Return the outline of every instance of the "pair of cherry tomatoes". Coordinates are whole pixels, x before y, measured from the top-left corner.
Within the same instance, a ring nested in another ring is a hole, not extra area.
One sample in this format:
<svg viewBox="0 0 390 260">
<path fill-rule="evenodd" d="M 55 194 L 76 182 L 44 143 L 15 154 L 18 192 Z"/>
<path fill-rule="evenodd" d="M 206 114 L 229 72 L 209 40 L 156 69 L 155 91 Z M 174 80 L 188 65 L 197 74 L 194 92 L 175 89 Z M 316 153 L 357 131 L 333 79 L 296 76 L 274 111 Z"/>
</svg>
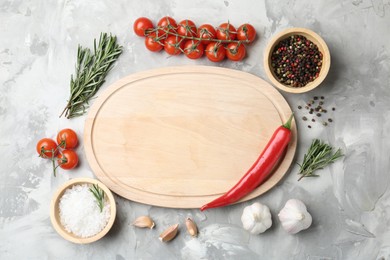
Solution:
<svg viewBox="0 0 390 260">
<path fill-rule="evenodd" d="M 43 138 L 37 142 L 36 149 L 40 157 L 50 159 L 54 162 L 57 161 L 58 166 L 62 168 L 67 170 L 72 169 L 76 167 L 79 161 L 77 153 L 73 150 L 78 144 L 78 138 L 76 133 L 71 129 L 62 129 L 57 135 L 57 142 L 50 138 Z M 55 165 L 54 172 L 55 173 L 56 166 Z"/>
<path fill-rule="evenodd" d="M 233 61 L 240 61 L 246 56 L 246 49 L 244 44 L 248 44 L 254 41 L 256 35 L 256 31 L 252 25 L 248 24 L 243 24 L 237 30 L 231 23 L 224 23 L 215 28 L 209 24 L 204 24 L 198 27 L 190 20 L 184 20 L 178 23 L 173 18 L 166 16 L 161 19 L 157 24 L 157 28 L 155 28 L 151 20 L 145 17 L 138 18 L 134 23 L 133 28 L 137 36 L 145 37 L 145 44 L 147 49 L 154 52 L 160 51 L 163 49 L 170 55 L 177 55 L 184 53 L 189 59 L 197 59 L 201 57 L 205 54 L 210 61 L 217 62 L 222 61 L 226 57 Z"/>
</svg>

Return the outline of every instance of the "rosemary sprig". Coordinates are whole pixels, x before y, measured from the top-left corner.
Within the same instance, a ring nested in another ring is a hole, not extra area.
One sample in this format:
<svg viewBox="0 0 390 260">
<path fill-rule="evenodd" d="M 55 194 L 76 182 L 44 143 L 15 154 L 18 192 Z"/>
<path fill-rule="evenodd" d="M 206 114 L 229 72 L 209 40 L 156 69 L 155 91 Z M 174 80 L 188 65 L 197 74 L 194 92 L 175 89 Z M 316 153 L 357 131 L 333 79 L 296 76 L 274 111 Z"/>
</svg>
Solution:
<svg viewBox="0 0 390 260">
<path fill-rule="evenodd" d="M 106 33 L 101 33 L 98 45 L 96 45 L 96 38 L 94 41 L 94 48 L 93 52 L 88 48 L 84 48 L 78 45 L 77 60 L 75 76 L 71 75 L 70 88 L 70 97 L 67 104 L 60 117 L 65 113 L 65 117 L 71 118 L 83 115 L 88 107 L 91 99 L 96 93 L 104 82 L 107 74 L 111 69 L 114 63 L 122 52 L 122 47 L 116 43 L 116 37 L 109 35 Z"/>
<path fill-rule="evenodd" d="M 307 152 L 304 156 L 303 163 L 298 165 L 300 166 L 300 170 L 299 174 L 302 174 L 298 180 L 299 181 L 304 177 L 318 177 L 318 175 L 313 173 L 318 169 L 322 169 L 328 165 L 335 162 L 335 161 L 343 156 L 341 149 L 339 149 L 334 153 L 332 155 L 333 149 L 330 145 L 323 142 L 318 139 L 314 139 L 311 144 Z"/>
<path fill-rule="evenodd" d="M 100 209 L 100 212 L 102 212 L 104 207 L 104 202 L 105 194 L 103 190 L 97 185 L 99 184 L 93 184 L 91 188 L 89 188 L 90 192 L 93 194 L 96 199 L 98 205 Z"/>
</svg>

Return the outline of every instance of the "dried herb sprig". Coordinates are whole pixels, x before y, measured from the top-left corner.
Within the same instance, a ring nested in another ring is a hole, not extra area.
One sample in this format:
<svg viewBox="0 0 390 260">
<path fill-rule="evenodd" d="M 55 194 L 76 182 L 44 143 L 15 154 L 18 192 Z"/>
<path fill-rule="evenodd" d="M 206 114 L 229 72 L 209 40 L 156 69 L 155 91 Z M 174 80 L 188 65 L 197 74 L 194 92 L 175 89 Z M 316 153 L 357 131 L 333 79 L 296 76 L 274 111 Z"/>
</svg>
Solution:
<svg viewBox="0 0 390 260">
<path fill-rule="evenodd" d="M 104 202 L 105 194 L 103 190 L 97 185 L 99 184 L 93 184 L 91 188 L 89 188 L 90 192 L 93 194 L 96 199 L 98 205 L 100 209 L 100 212 L 102 212 L 104 207 Z"/>
<path fill-rule="evenodd" d="M 65 117 L 71 118 L 83 115 L 88 107 L 91 99 L 96 93 L 104 82 L 107 74 L 111 69 L 114 63 L 122 52 L 122 47 L 116 43 L 116 37 L 103 32 L 100 36 L 98 46 L 95 38 L 94 43 L 94 48 L 93 52 L 88 48 L 84 48 L 79 45 L 77 55 L 76 74 L 71 76 L 70 87 L 70 97 L 67 104 L 60 117 L 65 113 Z"/>
<path fill-rule="evenodd" d="M 318 177 L 319 175 L 313 173 L 318 169 L 322 169 L 328 165 L 335 162 L 335 161 L 343 156 L 341 149 L 339 149 L 333 154 L 333 149 L 330 145 L 323 142 L 318 139 L 314 139 L 311 144 L 307 152 L 304 156 L 303 163 L 298 165 L 300 166 L 300 170 L 299 174 L 302 174 L 298 180 L 299 181 L 304 177 Z"/>
</svg>

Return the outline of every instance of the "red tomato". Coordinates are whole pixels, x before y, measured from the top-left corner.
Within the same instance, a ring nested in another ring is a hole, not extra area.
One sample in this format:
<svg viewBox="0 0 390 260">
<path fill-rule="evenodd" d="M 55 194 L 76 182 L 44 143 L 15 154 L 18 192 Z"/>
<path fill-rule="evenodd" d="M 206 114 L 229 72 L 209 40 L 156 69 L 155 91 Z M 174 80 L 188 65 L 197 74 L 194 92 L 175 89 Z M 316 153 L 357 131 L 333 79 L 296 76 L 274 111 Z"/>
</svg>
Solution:
<svg viewBox="0 0 390 260">
<path fill-rule="evenodd" d="M 218 62 L 222 61 L 225 57 L 226 52 L 223 45 L 221 43 L 217 42 L 210 42 L 206 47 L 205 52 L 208 59 L 213 62 Z"/>
<path fill-rule="evenodd" d="M 185 42 L 183 39 L 177 36 L 170 36 L 165 40 L 164 47 L 165 51 L 170 55 L 177 55 L 182 53 L 184 48 Z"/>
<path fill-rule="evenodd" d="M 184 52 L 187 57 L 191 59 L 197 59 L 203 56 L 204 50 L 204 46 L 199 41 L 195 40 L 190 40 L 186 42 L 184 48 Z"/>
<path fill-rule="evenodd" d="M 72 150 L 64 150 L 57 156 L 58 160 L 57 158 L 58 165 L 62 168 L 66 170 L 72 169 L 76 167 L 78 163 L 78 157 L 77 153 Z"/>
<path fill-rule="evenodd" d="M 191 37 L 196 37 L 197 31 L 196 26 L 194 22 L 190 20 L 182 20 L 178 25 L 177 32 L 179 35 Z"/>
<path fill-rule="evenodd" d="M 177 26 L 177 25 L 176 21 L 172 18 L 168 16 L 161 18 L 157 25 L 159 30 L 157 32 L 158 36 L 161 37 L 166 38 L 167 36 L 167 32 L 165 31 L 176 32 Z"/>
<path fill-rule="evenodd" d="M 217 28 L 216 33 L 217 38 L 221 40 L 235 40 L 236 38 L 236 34 L 237 32 L 234 26 L 229 23 L 223 23 Z"/>
<path fill-rule="evenodd" d="M 136 35 L 143 37 L 147 35 L 149 30 L 153 29 L 153 24 L 151 20 L 145 17 L 141 17 L 137 19 L 136 19 L 135 23 L 134 21 L 133 29 Z"/>
<path fill-rule="evenodd" d="M 66 149 L 72 149 L 76 147 L 78 143 L 78 138 L 76 132 L 71 129 L 64 129 L 60 131 L 57 136 L 57 142 L 61 148 Z"/>
<path fill-rule="evenodd" d="M 158 39 L 156 33 L 152 33 L 147 36 L 146 35 L 145 41 L 145 45 L 147 49 L 153 52 L 157 52 L 162 50 L 164 46 L 164 39 L 161 39 L 159 36 Z"/>
<path fill-rule="evenodd" d="M 246 41 L 249 43 L 253 42 L 256 36 L 256 31 L 254 27 L 252 25 L 248 24 L 242 24 L 237 30 L 237 39 L 242 41 Z"/>
<path fill-rule="evenodd" d="M 242 60 L 245 56 L 246 54 L 246 50 L 244 44 L 239 44 L 235 42 L 228 44 L 226 51 L 226 55 L 228 58 L 229 59 L 233 61 L 238 61 Z"/>
<path fill-rule="evenodd" d="M 204 24 L 200 26 L 199 25 L 197 32 L 197 38 L 200 38 L 205 39 L 207 40 L 202 40 L 201 42 L 206 45 L 210 43 L 209 39 L 215 39 L 216 37 L 216 32 L 213 26 L 209 24 Z"/>
<path fill-rule="evenodd" d="M 57 155 L 58 151 L 57 147 L 57 143 L 52 139 L 48 138 L 44 138 L 40 140 L 39 140 L 36 146 L 36 149 L 41 158 L 51 158 Z"/>
</svg>

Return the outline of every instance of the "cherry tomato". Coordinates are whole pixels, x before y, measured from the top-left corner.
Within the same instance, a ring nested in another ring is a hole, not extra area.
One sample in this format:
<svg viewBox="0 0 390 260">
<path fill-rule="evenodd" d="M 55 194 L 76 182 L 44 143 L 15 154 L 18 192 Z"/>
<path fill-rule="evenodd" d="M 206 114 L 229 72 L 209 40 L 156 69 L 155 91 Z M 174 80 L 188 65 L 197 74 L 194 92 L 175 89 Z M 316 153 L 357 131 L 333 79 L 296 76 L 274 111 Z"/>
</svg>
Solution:
<svg viewBox="0 0 390 260">
<path fill-rule="evenodd" d="M 204 46 L 199 41 L 195 40 L 190 40 L 186 42 L 184 48 L 184 52 L 187 57 L 191 59 L 197 59 L 203 56 L 204 50 Z"/>
<path fill-rule="evenodd" d="M 217 28 L 216 33 L 217 38 L 221 40 L 235 40 L 236 38 L 236 34 L 237 32 L 235 27 L 229 23 L 223 23 Z"/>
<path fill-rule="evenodd" d="M 210 42 L 206 47 L 205 52 L 208 59 L 213 62 L 219 62 L 223 60 L 225 58 L 226 52 L 223 45 L 221 43 L 217 42 Z"/>
<path fill-rule="evenodd" d="M 166 38 L 167 36 L 167 32 L 165 31 L 176 32 L 177 26 L 177 25 L 176 21 L 172 18 L 168 16 L 164 16 L 166 17 L 161 18 L 157 25 L 159 30 L 157 32 L 158 36 L 161 37 Z"/>
<path fill-rule="evenodd" d="M 153 24 L 151 20 L 145 17 L 141 17 L 137 19 L 136 19 L 133 26 L 133 29 L 136 35 L 143 37 L 147 35 L 147 31 L 153 29 Z"/>
<path fill-rule="evenodd" d="M 156 33 L 152 33 L 147 36 L 146 35 L 145 41 L 145 45 L 147 49 L 153 52 L 157 52 L 162 50 L 164 46 L 164 39 L 161 39 L 159 36 L 158 39 Z"/>
<path fill-rule="evenodd" d="M 178 25 L 177 32 L 179 35 L 191 37 L 196 37 L 197 33 L 197 29 L 195 24 L 193 21 L 189 20 L 182 20 Z"/>
<path fill-rule="evenodd" d="M 72 149 L 76 147 L 78 143 L 78 138 L 76 132 L 71 129 L 64 129 L 60 131 L 57 136 L 57 142 L 61 148 L 66 149 Z"/>
<path fill-rule="evenodd" d="M 62 168 L 66 170 L 72 169 L 76 167 L 78 163 L 78 157 L 77 153 L 72 150 L 66 150 L 68 149 L 64 150 L 60 153 L 58 154 L 57 158 L 58 165 Z"/>
<path fill-rule="evenodd" d="M 51 158 L 57 155 L 58 151 L 57 147 L 57 143 L 52 139 L 48 138 L 44 138 L 40 140 L 39 140 L 36 146 L 36 149 L 41 158 Z"/>
<path fill-rule="evenodd" d="M 182 53 L 184 48 L 185 42 L 183 39 L 177 36 L 170 36 L 165 40 L 164 47 L 165 51 L 170 55 L 177 55 Z"/>
<path fill-rule="evenodd" d="M 241 44 L 235 42 L 228 44 L 228 45 L 226 49 L 226 55 L 228 58 L 229 59 L 233 61 L 238 61 L 242 60 L 245 56 L 246 54 L 246 50 L 244 44 Z"/>
<path fill-rule="evenodd" d="M 216 32 L 213 26 L 209 24 L 204 24 L 200 26 L 199 25 L 197 32 L 197 38 L 200 38 L 205 39 L 207 40 L 202 40 L 201 43 L 206 45 L 210 43 L 209 39 L 215 39 L 216 37 Z"/>
<path fill-rule="evenodd" d="M 254 27 L 252 25 L 248 24 L 242 24 L 237 30 L 237 39 L 243 41 L 248 41 L 248 43 L 249 43 L 253 42 L 256 36 L 256 31 Z"/>
</svg>

